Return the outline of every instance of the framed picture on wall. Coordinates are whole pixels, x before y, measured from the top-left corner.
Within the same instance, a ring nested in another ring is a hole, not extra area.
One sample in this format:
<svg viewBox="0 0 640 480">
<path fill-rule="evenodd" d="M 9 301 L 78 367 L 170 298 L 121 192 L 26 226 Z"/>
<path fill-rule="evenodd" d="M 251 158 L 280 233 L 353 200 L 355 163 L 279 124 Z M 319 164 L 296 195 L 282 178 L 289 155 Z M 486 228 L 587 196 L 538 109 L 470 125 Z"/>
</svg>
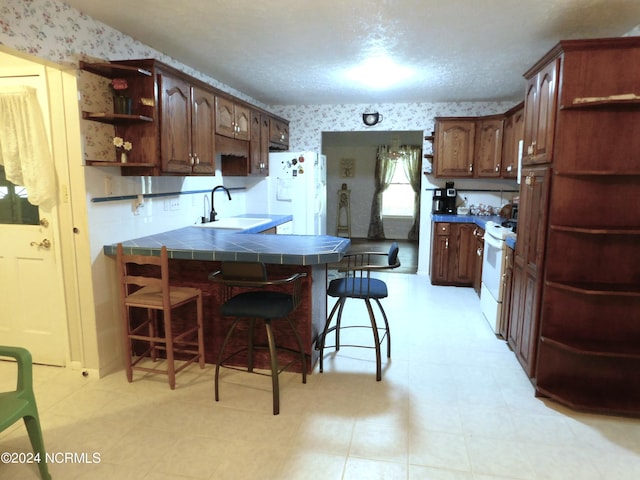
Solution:
<svg viewBox="0 0 640 480">
<path fill-rule="evenodd" d="M 355 173 L 355 159 L 351 158 L 342 158 L 340 161 L 340 178 L 349 178 L 354 177 Z"/>
</svg>

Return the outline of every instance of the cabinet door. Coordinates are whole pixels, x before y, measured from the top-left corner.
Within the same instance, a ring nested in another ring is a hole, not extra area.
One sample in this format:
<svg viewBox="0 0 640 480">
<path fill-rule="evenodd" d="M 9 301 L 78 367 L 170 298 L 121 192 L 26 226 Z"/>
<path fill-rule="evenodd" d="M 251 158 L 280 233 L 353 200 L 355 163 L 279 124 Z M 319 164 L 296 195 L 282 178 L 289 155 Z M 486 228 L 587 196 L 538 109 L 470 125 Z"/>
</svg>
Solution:
<svg viewBox="0 0 640 480">
<path fill-rule="evenodd" d="M 511 303 L 512 281 L 513 278 L 514 252 L 511 248 L 507 248 L 505 253 L 506 257 L 505 263 L 506 267 L 503 276 L 503 298 L 502 309 L 498 327 L 498 332 L 503 339 L 507 340 L 508 338 L 509 324 Z"/>
<path fill-rule="evenodd" d="M 275 119 L 271 119 L 270 126 L 270 142 L 271 142 L 288 147 L 289 140 L 289 136 L 288 125 L 281 121 Z"/>
<path fill-rule="evenodd" d="M 539 77 L 538 116 L 535 140 L 535 150 L 534 163 L 538 164 L 549 163 L 552 161 L 553 143 L 555 128 L 557 97 L 557 77 L 560 59 L 557 59 L 542 70 L 538 75 Z"/>
<path fill-rule="evenodd" d="M 503 131 L 503 119 L 487 119 L 479 121 L 476 127 L 476 136 L 474 166 L 476 177 L 499 177 L 501 173 L 502 139 Z"/>
<path fill-rule="evenodd" d="M 548 200 L 550 188 L 551 171 L 549 167 L 536 167 L 523 170 L 523 181 L 520 193 L 520 200 L 518 238 L 516 246 L 518 253 L 525 259 L 527 267 L 537 271 L 543 262 L 546 233 L 546 226 L 548 214 Z"/>
<path fill-rule="evenodd" d="M 535 361 L 538 344 L 540 297 L 542 289 L 542 277 L 540 273 L 543 267 L 548 211 L 548 202 L 551 174 L 550 167 L 536 167 L 523 169 L 523 181 L 521 185 L 518 236 L 514 265 L 513 298 L 511 321 L 513 324 L 509 330 L 510 343 L 524 369 L 531 378 L 535 375 Z"/>
<path fill-rule="evenodd" d="M 451 255 L 450 241 L 449 236 L 436 236 L 434 242 L 432 257 L 431 280 L 432 284 L 448 284 L 448 278 L 449 266 Z"/>
<path fill-rule="evenodd" d="M 476 240 L 474 236 L 475 225 L 471 224 L 464 224 L 452 224 L 452 228 L 455 232 L 456 244 L 456 253 L 452 280 L 455 284 L 460 286 L 467 285 L 472 286 L 474 279 L 474 275 L 477 255 L 476 254 Z"/>
<path fill-rule="evenodd" d="M 260 140 L 261 144 L 260 153 L 261 158 L 260 163 L 261 171 L 262 175 L 267 176 L 269 175 L 269 143 L 270 125 L 270 121 L 269 117 L 265 115 L 261 115 L 260 136 Z"/>
<path fill-rule="evenodd" d="M 189 82 L 163 74 L 159 74 L 159 82 L 161 94 L 160 114 L 162 170 L 166 172 L 179 173 L 191 173 L 190 147 L 191 133 L 191 88 Z"/>
<path fill-rule="evenodd" d="M 518 351 L 519 346 L 522 335 L 522 326 L 524 303 L 524 259 L 515 253 L 514 258 L 511 299 L 510 304 L 510 317 L 509 319 L 507 341 L 510 347 L 514 352 Z"/>
<path fill-rule="evenodd" d="M 538 88 L 538 76 L 536 75 L 527 81 L 525 100 L 524 138 L 523 159 L 523 165 L 529 165 L 535 162 L 533 160 L 537 125 L 538 111 L 538 99 L 539 95 Z"/>
<path fill-rule="evenodd" d="M 525 149 L 523 159 L 523 165 L 542 164 L 552 162 L 553 141 L 554 137 L 557 102 L 557 79 L 560 66 L 560 59 L 556 59 L 541 70 L 534 76 L 528 80 L 525 101 L 525 120 L 524 141 Z"/>
<path fill-rule="evenodd" d="M 532 379 L 535 375 L 535 360 L 538 344 L 539 318 L 539 308 L 540 286 L 536 274 L 529 269 L 525 267 L 524 271 L 523 280 L 524 298 L 521 306 L 522 310 L 522 316 L 520 332 L 520 337 L 517 344 L 516 355 L 528 376 Z"/>
<path fill-rule="evenodd" d="M 430 275 L 432 284 L 437 285 L 449 284 L 449 274 L 451 259 L 451 251 L 453 248 L 453 242 L 450 241 L 450 223 L 433 223 L 432 234 L 432 253 Z"/>
<path fill-rule="evenodd" d="M 222 97 L 215 97 L 216 104 L 215 129 L 216 133 L 222 135 L 233 138 L 235 134 L 234 104 L 232 101 Z"/>
<path fill-rule="evenodd" d="M 508 116 L 504 121 L 503 132 L 503 141 L 501 175 L 504 178 L 517 178 L 518 166 L 518 162 L 520 155 L 520 143 L 523 139 L 524 131 L 524 107 Z"/>
<path fill-rule="evenodd" d="M 215 141 L 214 130 L 215 108 L 215 97 L 212 93 L 194 86 L 192 92 L 192 168 L 194 173 L 211 174 L 215 174 Z"/>
<path fill-rule="evenodd" d="M 440 120 L 436 122 L 436 155 L 434 159 L 436 177 L 473 177 L 474 146 L 475 136 L 475 120 Z"/>
<path fill-rule="evenodd" d="M 249 108 L 235 104 L 234 109 L 235 138 L 242 140 L 250 140 L 251 120 L 251 112 Z"/>
<path fill-rule="evenodd" d="M 249 165 L 250 163 L 250 175 L 257 175 L 260 173 L 261 157 L 261 116 L 259 112 L 251 111 L 250 148 L 249 150 L 250 154 Z"/>
</svg>

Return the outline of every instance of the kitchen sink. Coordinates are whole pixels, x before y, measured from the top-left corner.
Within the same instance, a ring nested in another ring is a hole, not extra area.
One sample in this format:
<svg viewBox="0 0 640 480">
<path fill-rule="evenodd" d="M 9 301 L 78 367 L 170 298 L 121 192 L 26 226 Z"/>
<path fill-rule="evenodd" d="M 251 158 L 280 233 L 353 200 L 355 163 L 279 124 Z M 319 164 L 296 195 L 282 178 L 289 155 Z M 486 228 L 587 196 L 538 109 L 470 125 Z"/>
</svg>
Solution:
<svg viewBox="0 0 640 480">
<path fill-rule="evenodd" d="M 264 218 L 242 217 L 230 217 L 211 222 L 193 225 L 197 227 L 221 229 L 240 230 L 250 229 L 269 222 L 269 219 Z"/>
</svg>

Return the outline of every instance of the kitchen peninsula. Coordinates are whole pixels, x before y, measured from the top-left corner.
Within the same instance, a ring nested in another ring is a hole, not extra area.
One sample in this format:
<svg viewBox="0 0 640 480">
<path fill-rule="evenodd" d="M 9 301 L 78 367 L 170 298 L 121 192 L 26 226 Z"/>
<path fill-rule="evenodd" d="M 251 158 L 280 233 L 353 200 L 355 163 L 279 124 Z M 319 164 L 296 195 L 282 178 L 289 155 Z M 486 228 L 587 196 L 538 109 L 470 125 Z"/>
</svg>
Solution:
<svg viewBox="0 0 640 480">
<path fill-rule="evenodd" d="M 303 280 L 303 297 L 301 305 L 292 315 L 292 319 L 302 338 L 310 373 L 318 357 L 318 353 L 314 348 L 314 342 L 326 319 L 327 264 L 339 261 L 350 247 L 350 239 L 330 236 L 278 235 L 254 233 L 269 230 L 287 219 L 282 216 L 266 216 L 265 224 L 245 230 L 234 230 L 191 226 L 122 242 L 125 253 L 149 255 L 158 255 L 162 246 L 166 246 L 170 260 L 170 277 L 172 285 L 196 287 L 202 289 L 203 295 L 205 346 L 207 363 L 215 363 L 220 346 L 231 321 L 220 317 L 221 287 L 208 280 L 208 274 L 219 269 L 220 261 L 258 261 L 266 264 L 269 278 L 282 278 L 298 272 L 308 274 Z M 279 332 L 277 322 L 274 326 L 279 341 L 289 348 L 296 344 L 293 335 L 285 328 Z M 115 258 L 117 247 L 113 244 L 103 246 L 105 255 Z M 268 368 L 268 359 L 259 355 L 255 366 Z M 293 363 L 292 370 L 298 369 L 298 363 Z"/>
</svg>

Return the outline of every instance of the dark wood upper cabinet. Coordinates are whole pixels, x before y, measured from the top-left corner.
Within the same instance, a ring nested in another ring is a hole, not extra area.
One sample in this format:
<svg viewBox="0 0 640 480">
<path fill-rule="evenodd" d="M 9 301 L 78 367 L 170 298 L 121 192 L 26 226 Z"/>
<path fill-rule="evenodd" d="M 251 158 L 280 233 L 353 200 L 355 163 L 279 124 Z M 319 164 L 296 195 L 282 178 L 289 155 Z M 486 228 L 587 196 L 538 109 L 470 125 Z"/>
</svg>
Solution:
<svg viewBox="0 0 640 480">
<path fill-rule="evenodd" d="M 134 147 L 128 155 L 128 163 L 120 163 L 110 159 L 87 159 L 87 165 L 98 166 L 120 166 L 123 175 L 214 175 L 216 170 L 217 145 L 223 146 L 224 150 L 231 153 L 225 162 L 224 152 L 220 151 L 223 159 L 222 174 L 243 175 L 251 174 L 266 175 L 268 167 L 268 152 L 270 148 L 270 121 L 278 124 L 277 130 L 285 133 L 288 147 L 288 121 L 246 103 L 155 59 L 142 59 L 95 63 L 80 62 L 80 69 L 108 78 L 126 78 L 128 82 L 127 94 L 131 98 L 133 106 L 131 114 L 115 114 L 111 112 L 82 112 L 83 119 L 112 124 L 115 128 L 115 134 L 132 142 Z M 252 112 L 259 114 L 260 122 L 257 127 L 258 136 L 251 137 Z M 255 137 L 255 149 L 250 152 L 249 143 Z M 235 154 L 245 158 L 241 162 L 231 159 Z M 220 136 L 232 141 L 222 140 Z"/>
</svg>

